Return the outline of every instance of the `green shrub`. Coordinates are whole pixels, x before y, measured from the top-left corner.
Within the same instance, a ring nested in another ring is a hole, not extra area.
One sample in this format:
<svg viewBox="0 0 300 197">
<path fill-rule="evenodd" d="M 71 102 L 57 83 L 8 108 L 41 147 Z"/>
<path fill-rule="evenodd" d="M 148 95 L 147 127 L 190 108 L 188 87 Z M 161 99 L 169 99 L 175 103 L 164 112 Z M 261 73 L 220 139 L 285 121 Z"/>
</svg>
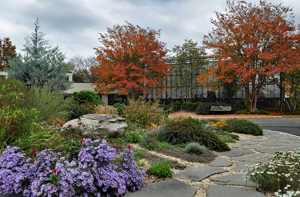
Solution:
<svg viewBox="0 0 300 197">
<path fill-rule="evenodd" d="M 173 174 L 173 172 L 171 170 L 170 165 L 170 161 L 168 160 L 164 162 L 159 161 L 151 164 L 150 163 L 150 167 L 149 169 L 151 174 L 155 175 L 162 178 L 168 178 L 166 177 L 172 178 Z"/>
<path fill-rule="evenodd" d="M 205 126 L 205 122 L 202 120 L 201 120 L 194 118 L 188 117 L 187 119 L 202 126 L 204 127 Z"/>
<path fill-rule="evenodd" d="M 299 196 L 299 193 L 300 184 L 299 179 L 300 178 L 299 174 L 300 164 L 299 165 L 300 157 L 300 151 L 298 150 L 296 151 L 282 152 L 278 152 L 266 158 L 264 162 L 262 162 L 249 166 L 247 170 L 247 174 L 246 178 L 252 182 L 257 183 L 264 191 L 275 192 L 276 196 Z M 293 191 L 294 192 L 295 195 L 287 195 L 288 193 Z M 295 193 L 298 193 L 297 195 Z"/>
<path fill-rule="evenodd" d="M 123 111 L 126 106 L 124 103 L 115 103 L 114 106 L 118 111 L 119 115 L 122 116 L 123 115 Z"/>
<path fill-rule="evenodd" d="M 143 141 L 144 140 L 143 138 L 139 133 L 135 132 L 126 132 L 124 136 L 126 141 L 132 143 L 139 143 Z"/>
<path fill-rule="evenodd" d="M 70 106 L 68 117 L 69 120 L 75 119 L 81 116 L 89 113 L 89 109 L 84 106 L 84 103 L 81 107 L 79 104 L 79 103 L 72 98 L 68 98 L 67 97 L 66 102 L 68 102 Z"/>
<path fill-rule="evenodd" d="M 213 125 L 209 124 L 205 124 L 204 128 L 207 130 L 212 131 L 216 130 L 216 129 Z"/>
<path fill-rule="evenodd" d="M 97 105 L 102 104 L 102 102 L 99 97 L 99 96 L 94 93 L 94 92 L 87 90 L 82 90 L 84 91 L 74 92 L 73 96 L 74 100 L 78 102 L 80 104 L 85 103 Z"/>
<path fill-rule="evenodd" d="M 167 149 L 171 147 L 171 145 L 169 143 L 165 142 L 160 142 L 159 145 L 160 148 Z"/>
<path fill-rule="evenodd" d="M 200 102 L 194 102 L 196 103 L 189 102 L 185 102 L 181 104 L 181 109 L 185 111 L 194 112 L 195 112 L 196 108 L 202 103 Z"/>
<path fill-rule="evenodd" d="M 136 100 L 129 99 L 129 105 L 124 108 L 123 112 L 125 119 L 132 122 L 136 122 L 144 126 L 144 127 L 148 126 L 152 126 L 150 125 L 153 124 L 159 125 L 164 117 L 164 112 L 160 111 L 162 110 L 157 109 L 159 105 L 159 101 L 158 100 L 153 103 L 150 101 L 146 102 L 144 98 L 140 97 L 139 99 L 135 101 Z"/>
<path fill-rule="evenodd" d="M 234 114 L 238 115 L 243 114 L 255 114 L 264 115 L 268 115 L 270 114 L 266 111 L 264 110 L 256 110 L 251 112 L 248 110 L 239 110 Z"/>
<path fill-rule="evenodd" d="M 204 129 L 202 125 L 202 124 L 194 122 L 194 121 L 190 119 L 186 119 L 184 120 L 173 122 L 168 122 L 166 126 L 166 131 L 162 134 L 161 139 L 165 141 L 174 145 L 179 144 L 185 144 L 191 142 L 197 142 L 200 144 L 210 148 L 211 150 L 220 151 L 225 151 L 230 150 L 230 148 L 218 138 L 218 136 L 212 132 Z"/>
<path fill-rule="evenodd" d="M 30 108 L 34 108 L 38 111 L 42 112 L 39 117 L 41 121 L 45 121 L 48 123 L 52 121 L 55 117 L 57 119 L 66 118 L 69 112 L 71 105 L 67 102 L 66 102 L 64 98 L 64 94 L 60 91 L 54 91 L 56 90 L 50 91 L 52 90 L 46 87 L 42 88 L 32 86 L 28 93 L 28 103 L 30 106 Z"/>
<path fill-rule="evenodd" d="M 172 111 L 174 112 L 179 111 L 181 107 L 181 103 L 179 102 L 172 102 L 167 105 L 170 106 L 173 110 Z"/>
<path fill-rule="evenodd" d="M 138 151 L 134 152 L 134 160 L 136 161 L 142 159 L 146 156 L 145 152 L 141 150 L 136 150 Z"/>
<path fill-rule="evenodd" d="M 196 108 L 195 113 L 199 115 L 205 115 L 209 114 L 210 110 L 210 108 L 211 104 L 209 103 L 202 103 Z"/>
<path fill-rule="evenodd" d="M 199 144 L 200 143 L 193 142 L 188 144 L 187 144 L 184 150 L 186 152 L 190 154 L 199 154 L 197 155 L 205 154 L 207 153 L 207 149 L 206 147 Z"/>
<path fill-rule="evenodd" d="M 263 130 L 256 124 L 250 121 L 243 119 L 238 119 L 234 118 L 236 119 L 230 119 L 226 120 L 227 124 L 224 128 L 225 131 L 233 132 L 237 133 L 241 133 L 254 135 L 258 136 L 259 135 L 263 135 Z"/>
</svg>

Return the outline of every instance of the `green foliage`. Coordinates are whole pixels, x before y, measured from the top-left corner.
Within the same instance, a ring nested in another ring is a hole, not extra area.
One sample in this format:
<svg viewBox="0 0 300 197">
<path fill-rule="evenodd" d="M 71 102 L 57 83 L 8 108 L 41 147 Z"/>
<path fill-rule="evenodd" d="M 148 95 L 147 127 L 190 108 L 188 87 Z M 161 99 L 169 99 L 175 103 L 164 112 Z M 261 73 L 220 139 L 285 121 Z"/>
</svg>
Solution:
<svg viewBox="0 0 300 197">
<path fill-rule="evenodd" d="M 210 124 L 205 124 L 204 128 L 207 130 L 212 131 L 216 130 L 215 126 L 214 126 Z"/>
<path fill-rule="evenodd" d="M 216 95 L 214 91 L 207 91 L 206 103 L 207 102 L 216 102 Z"/>
<path fill-rule="evenodd" d="M 189 102 L 185 102 L 181 104 L 181 109 L 185 111 L 194 112 L 199 105 L 201 105 L 201 102 L 193 102 L 195 103 Z"/>
<path fill-rule="evenodd" d="M 287 195 L 289 192 L 300 193 L 299 190 L 300 186 L 299 179 L 299 172 L 300 166 L 299 162 L 300 158 L 300 151 L 299 150 L 295 151 L 283 152 L 278 152 L 273 155 L 266 158 L 264 162 L 262 162 L 249 166 L 247 170 L 247 179 L 253 182 L 258 184 L 264 191 L 275 192 L 276 196 L 300 196 L 298 195 Z"/>
<path fill-rule="evenodd" d="M 167 105 L 171 107 L 173 112 L 179 111 L 181 107 L 181 103 L 179 102 L 172 102 Z"/>
<path fill-rule="evenodd" d="M 94 93 L 94 92 L 87 90 L 82 90 L 84 91 L 74 92 L 73 96 L 74 100 L 78 102 L 80 104 L 85 103 L 97 105 L 102 104 L 102 102 L 99 97 L 99 96 Z"/>
<path fill-rule="evenodd" d="M 88 109 L 83 106 L 81 107 L 78 102 L 77 102 L 71 97 L 67 99 L 66 98 L 66 103 L 67 101 L 69 105 L 70 105 L 68 117 L 69 120 L 75 119 L 83 115 L 88 114 Z"/>
<path fill-rule="evenodd" d="M 145 152 L 141 150 L 136 150 L 138 151 L 134 152 L 134 158 L 136 161 L 142 159 L 146 156 Z"/>
<path fill-rule="evenodd" d="M 39 117 L 41 121 L 51 122 L 53 118 L 58 118 L 58 119 L 62 118 L 67 117 L 68 114 L 71 106 L 69 103 L 64 100 L 64 94 L 60 91 L 55 90 L 51 91 L 48 87 L 46 87 L 42 89 L 38 87 L 34 86 L 33 86 L 28 93 L 29 98 L 27 99 L 30 106 L 31 107 L 36 108 L 36 110 L 42 112 Z"/>
<path fill-rule="evenodd" d="M 129 132 L 141 133 L 143 130 L 144 126 L 136 122 L 131 121 L 127 119 L 125 120 L 128 127 L 126 128 L 126 132 L 131 133 Z"/>
<path fill-rule="evenodd" d="M 209 112 L 210 108 L 210 103 L 202 103 L 196 108 L 195 113 L 199 115 L 205 115 L 209 114 L 210 110 Z"/>
<path fill-rule="evenodd" d="M 203 68 L 208 62 L 206 58 L 206 54 L 203 47 L 198 46 L 198 43 L 190 39 L 185 39 L 185 43 L 181 46 L 176 45 L 173 49 L 173 52 L 177 55 L 174 57 L 176 64 L 172 64 L 170 71 L 171 74 L 181 75 L 173 77 L 172 85 L 175 90 L 177 94 L 183 97 L 193 97 L 196 93 L 196 87 L 201 84 L 197 81 L 197 75 L 195 75 L 195 71 L 203 70 Z"/>
<path fill-rule="evenodd" d="M 175 145 L 176 144 L 185 144 L 191 142 L 197 142 L 204 146 L 208 147 L 212 150 L 219 151 L 225 151 L 230 150 L 230 148 L 218 138 L 218 136 L 212 132 L 204 129 L 202 125 L 202 124 L 194 122 L 194 120 L 190 119 L 186 119 L 184 120 L 173 122 L 168 122 L 167 124 L 165 133 L 162 134 L 161 139 L 167 142 Z"/>
<path fill-rule="evenodd" d="M 114 106 L 118 111 L 119 115 L 123 116 L 121 115 L 123 115 L 123 111 L 126 106 L 124 103 L 115 103 Z"/>
<path fill-rule="evenodd" d="M 31 35 L 29 39 L 26 39 L 26 43 L 23 50 L 24 52 L 24 56 L 19 56 L 15 58 L 9 58 L 8 63 L 9 67 L 3 70 L 8 73 L 8 77 L 24 81 L 26 86 L 30 87 L 34 85 L 42 88 L 47 87 L 51 90 L 67 90 L 70 86 L 70 82 L 66 80 L 67 76 L 67 70 L 63 63 L 65 58 L 64 54 L 60 51 L 58 47 L 52 48 L 44 38 L 45 34 L 39 31 L 40 28 L 38 20 L 34 23 L 35 27 L 35 31 Z"/>
<path fill-rule="evenodd" d="M 159 106 L 159 102 L 158 100 L 153 103 L 150 101 L 145 102 L 145 98 L 141 97 L 137 100 L 129 99 L 129 105 L 124 108 L 123 112 L 125 119 L 132 122 L 136 122 L 140 124 L 145 126 L 149 126 L 153 124 L 159 125 L 163 119 L 164 118 L 164 114 L 161 110 L 157 109 Z"/>
<path fill-rule="evenodd" d="M 167 149 L 171 147 L 171 145 L 169 143 L 165 142 L 160 142 L 159 145 L 160 148 Z"/>
<path fill-rule="evenodd" d="M 249 134 L 258 136 L 259 135 L 263 135 L 263 132 L 261 128 L 256 124 L 250 121 L 243 119 L 238 119 L 234 118 L 236 119 L 230 119 L 226 120 L 227 124 L 224 128 L 224 130 L 231 132 L 240 133 Z"/>
<path fill-rule="evenodd" d="M 194 118 L 188 117 L 187 120 L 189 120 L 204 127 L 205 126 L 205 122 L 202 122 L 204 121 L 196 118 Z"/>
<path fill-rule="evenodd" d="M 155 175 L 161 178 L 168 178 L 166 177 L 172 178 L 173 174 L 173 173 L 170 168 L 170 161 L 168 160 L 164 162 L 160 161 L 150 164 L 150 168 L 149 169 L 151 174 Z"/>
<path fill-rule="evenodd" d="M 196 155 L 206 154 L 208 151 L 206 147 L 199 144 L 200 143 L 193 142 L 192 143 L 188 143 L 185 148 L 184 151 L 190 154 L 198 154 Z"/>
<path fill-rule="evenodd" d="M 135 132 L 126 132 L 124 136 L 126 141 L 132 143 L 139 143 L 143 141 L 144 140 L 143 138 L 139 133 Z"/>
<path fill-rule="evenodd" d="M 141 145 L 148 150 L 153 151 L 157 150 L 159 148 L 159 144 L 157 140 L 153 137 L 146 137 L 144 141 Z"/>
<path fill-rule="evenodd" d="M 270 114 L 266 111 L 264 110 L 256 110 L 251 112 L 248 110 L 239 110 L 234 114 L 238 115 L 243 114 L 255 114 L 264 115 L 268 115 Z"/>
</svg>

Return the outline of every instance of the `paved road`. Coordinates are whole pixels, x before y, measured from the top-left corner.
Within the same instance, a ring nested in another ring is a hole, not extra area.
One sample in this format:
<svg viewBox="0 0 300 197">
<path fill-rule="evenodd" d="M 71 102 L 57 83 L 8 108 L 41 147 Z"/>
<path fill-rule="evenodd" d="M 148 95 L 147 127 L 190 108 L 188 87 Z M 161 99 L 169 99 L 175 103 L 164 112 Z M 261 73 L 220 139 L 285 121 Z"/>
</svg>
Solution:
<svg viewBox="0 0 300 197">
<path fill-rule="evenodd" d="M 268 129 L 270 130 L 279 131 L 295 135 L 300 136 L 300 118 L 276 118 L 272 119 L 247 119 L 257 124 L 263 129 Z"/>
</svg>

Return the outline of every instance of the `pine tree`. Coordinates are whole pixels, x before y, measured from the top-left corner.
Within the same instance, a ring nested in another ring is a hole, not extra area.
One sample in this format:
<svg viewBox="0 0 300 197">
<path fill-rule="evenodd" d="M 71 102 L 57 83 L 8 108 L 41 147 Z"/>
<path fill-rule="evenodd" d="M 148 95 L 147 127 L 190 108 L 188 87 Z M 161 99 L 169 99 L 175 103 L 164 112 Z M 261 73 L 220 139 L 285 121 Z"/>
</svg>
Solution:
<svg viewBox="0 0 300 197">
<path fill-rule="evenodd" d="M 25 82 L 28 87 L 31 87 L 32 85 L 37 86 L 42 88 L 46 86 L 52 90 L 65 90 L 69 88 L 70 84 L 67 79 L 67 70 L 64 66 L 63 62 L 65 58 L 64 54 L 60 51 L 58 47 L 53 47 L 49 46 L 48 41 L 44 39 L 45 34 L 39 31 L 40 28 L 38 18 L 35 23 L 35 31 L 30 35 L 32 36 L 26 38 L 26 44 L 24 45 L 24 49 L 21 50 L 25 52 L 24 56 L 19 55 L 18 57 L 9 59 L 8 62 L 10 68 L 5 69 L 9 77 L 21 80 Z"/>
</svg>

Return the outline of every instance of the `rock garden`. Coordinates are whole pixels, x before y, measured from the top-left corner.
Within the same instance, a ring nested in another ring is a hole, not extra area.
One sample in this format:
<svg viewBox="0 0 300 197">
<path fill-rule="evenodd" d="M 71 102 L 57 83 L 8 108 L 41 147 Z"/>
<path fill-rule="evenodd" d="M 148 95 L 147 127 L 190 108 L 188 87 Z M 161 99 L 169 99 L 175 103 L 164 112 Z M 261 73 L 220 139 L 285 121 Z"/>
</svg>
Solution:
<svg viewBox="0 0 300 197">
<path fill-rule="evenodd" d="M 26 196 L 139 196 L 144 188 L 161 187 L 180 184 L 185 189 L 185 196 L 215 196 L 220 194 L 213 194 L 227 185 L 246 186 L 246 194 L 250 188 L 257 188 L 259 195 L 283 195 L 287 194 L 298 195 L 299 181 L 299 153 L 293 150 L 282 140 L 272 141 L 270 136 L 276 136 L 268 131 L 265 136 L 263 131 L 255 124 L 243 119 L 230 119 L 226 120 L 208 119 L 198 119 L 194 117 L 175 117 L 158 109 L 159 102 L 147 102 L 141 98 L 137 100 L 130 100 L 129 105 L 117 104 L 113 107 L 102 104 L 98 97 L 90 92 L 81 92 L 65 99 L 61 93 L 33 87 L 29 90 L 25 88 L 24 83 L 8 80 L 0 86 L 0 101 L 1 111 L 0 115 L 1 143 L 0 174 L 0 195 L 18 194 Z M 269 158 L 254 165 L 249 165 L 257 158 L 257 154 L 271 155 Z M 247 174 L 232 174 L 233 168 L 238 172 L 249 163 Z M 284 138 L 276 133 L 277 138 L 285 139 L 296 146 L 298 142 L 288 137 Z M 285 146 L 286 153 L 278 152 Z M 215 183 L 208 186 L 207 181 Z M 277 150 L 273 143 L 278 144 Z"/>
</svg>

